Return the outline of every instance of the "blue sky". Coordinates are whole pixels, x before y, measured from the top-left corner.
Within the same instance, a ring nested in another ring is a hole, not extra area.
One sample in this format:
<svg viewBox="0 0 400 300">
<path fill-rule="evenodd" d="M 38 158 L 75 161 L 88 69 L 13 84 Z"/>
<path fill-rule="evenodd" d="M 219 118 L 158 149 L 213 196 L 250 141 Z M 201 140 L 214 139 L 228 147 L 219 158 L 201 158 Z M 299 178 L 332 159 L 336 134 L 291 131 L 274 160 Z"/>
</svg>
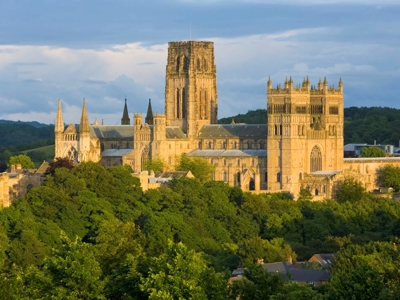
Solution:
<svg viewBox="0 0 400 300">
<path fill-rule="evenodd" d="M 164 112 L 165 67 L 167 59 L 167 42 L 192 39 L 214 41 L 217 70 L 219 117 L 225 117 L 255 109 L 266 107 L 266 81 L 270 75 L 274 85 L 284 82 L 286 76 L 292 76 L 296 85 L 307 75 L 314 85 L 323 77 L 336 86 L 341 76 L 344 82 L 345 106 L 386 106 L 400 108 L 400 1 L 396 0 L 278 0 L 150 0 L 144 1 L 121 0 L 0 0 L 0 119 L 23 120 L 35 120 L 45 123 L 54 123 L 57 99 L 62 98 L 65 123 L 79 123 L 82 99 L 86 98 L 91 123 L 96 117 L 108 124 L 118 124 L 122 115 L 124 97 L 127 96 L 129 113 L 144 112 L 151 97 L 154 112 Z"/>
</svg>

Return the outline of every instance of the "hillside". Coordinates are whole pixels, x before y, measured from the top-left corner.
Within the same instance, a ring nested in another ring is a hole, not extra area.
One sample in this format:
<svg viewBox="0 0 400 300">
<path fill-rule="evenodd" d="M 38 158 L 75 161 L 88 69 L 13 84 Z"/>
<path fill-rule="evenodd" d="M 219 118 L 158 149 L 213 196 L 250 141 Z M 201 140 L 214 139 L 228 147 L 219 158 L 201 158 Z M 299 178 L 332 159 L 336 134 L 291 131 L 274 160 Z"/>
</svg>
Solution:
<svg viewBox="0 0 400 300">
<path fill-rule="evenodd" d="M 344 109 L 344 116 L 345 120 L 344 127 L 344 136 L 345 144 L 350 143 L 367 143 L 372 144 L 376 141 L 377 144 L 391 144 L 398 147 L 400 140 L 400 109 L 384 107 L 350 107 Z M 266 124 L 266 109 L 258 109 L 254 111 L 249 111 L 245 114 L 239 114 L 235 116 L 220 119 L 219 124 L 230 124 L 233 118 L 235 123 L 262 124 Z"/>
</svg>

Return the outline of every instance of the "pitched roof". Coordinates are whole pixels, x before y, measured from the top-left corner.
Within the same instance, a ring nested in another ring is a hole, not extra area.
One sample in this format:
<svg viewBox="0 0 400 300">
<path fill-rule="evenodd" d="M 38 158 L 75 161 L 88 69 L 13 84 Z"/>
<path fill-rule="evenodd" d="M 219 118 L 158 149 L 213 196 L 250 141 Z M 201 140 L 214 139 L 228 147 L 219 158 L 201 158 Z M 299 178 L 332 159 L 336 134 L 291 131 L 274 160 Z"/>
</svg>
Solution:
<svg viewBox="0 0 400 300">
<path fill-rule="evenodd" d="M 204 125 L 199 132 L 199 138 L 216 137 L 240 137 L 242 138 L 247 137 L 260 137 L 265 138 L 267 135 L 267 124 L 215 124 L 211 125 Z"/>
<path fill-rule="evenodd" d="M 122 155 L 125 155 L 130 153 L 133 149 L 128 149 L 128 148 L 126 149 L 108 149 L 104 150 L 101 154 L 102 157 L 122 157 Z"/>
<path fill-rule="evenodd" d="M 213 150 L 209 149 L 211 150 L 193 150 L 186 155 L 190 156 L 211 157 L 266 157 L 268 152 L 264 149 L 256 150 L 249 150 L 251 149 L 245 150 L 227 150 L 223 149 L 217 150 Z"/>
<path fill-rule="evenodd" d="M 274 263 L 268 263 L 262 264 L 263 269 L 267 271 L 269 273 L 282 273 L 282 274 L 286 273 L 291 269 L 293 268 L 293 264 L 289 262 L 276 262 Z"/>
<path fill-rule="evenodd" d="M 172 139 L 176 138 L 180 139 L 182 138 L 186 138 L 186 134 L 183 131 L 179 126 L 167 126 L 166 129 L 166 138 L 168 139 Z"/>
<path fill-rule="evenodd" d="M 133 140 L 134 132 L 134 126 L 132 125 L 91 125 L 90 128 L 90 136 L 91 138 L 108 139 L 129 139 Z"/>
<path fill-rule="evenodd" d="M 330 274 L 325 270 L 300 269 L 296 269 L 292 268 L 287 272 L 290 273 L 291 280 L 295 281 L 296 282 L 308 282 L 306 283 L 315 282 L 326 281 L 330 278 Z"/>
</svg>

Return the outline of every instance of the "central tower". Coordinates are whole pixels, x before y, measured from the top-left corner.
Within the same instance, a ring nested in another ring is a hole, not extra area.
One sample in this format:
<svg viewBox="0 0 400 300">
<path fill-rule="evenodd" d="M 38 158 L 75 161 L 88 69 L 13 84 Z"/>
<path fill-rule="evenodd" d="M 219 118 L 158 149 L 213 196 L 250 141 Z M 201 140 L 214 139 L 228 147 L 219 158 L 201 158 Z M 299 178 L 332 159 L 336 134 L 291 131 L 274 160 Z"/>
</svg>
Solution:
<svg viewBox="0 0 400 300">
<path fill-rule="evenodd" d="M 214 55 L 214 46 L 213 42 L 185 41 L 187 42 L 169 42 L 168 51 L 168 57 L 166 73 L 165 108 L 166 120 L 167 126 L 179 126 L 187 135 L 187 137 L 195 137 L 202 126 L 209 124 L 217 124 L 217 102 L 216 69 Z"/>
</svg>

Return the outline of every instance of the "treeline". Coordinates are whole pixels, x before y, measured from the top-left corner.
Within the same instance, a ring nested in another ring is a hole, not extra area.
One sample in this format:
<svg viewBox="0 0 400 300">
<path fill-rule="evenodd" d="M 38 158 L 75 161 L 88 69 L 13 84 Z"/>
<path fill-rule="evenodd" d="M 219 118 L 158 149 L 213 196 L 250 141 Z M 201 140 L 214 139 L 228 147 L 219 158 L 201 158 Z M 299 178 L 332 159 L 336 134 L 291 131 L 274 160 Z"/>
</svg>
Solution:
<svg viewBox="0 0 400 300">
<path fill-rule="evenodd" d="M 54 126 L 50 125 L 43 127 L 38 128 L 27 124 L 10 123 L 12 124 L 4 123 L 0 123 L 0 146 L 5 147 L 16 146 L 25 144 L 25 145 L 29 144 L 43 140 L 54 140 Z M 19 149 L 21 151 L 28 149 Z"/>
<path fill-rule="evenodd" d="M 400 127 L 400 110 L 398 109 L 385 107 L 350 107 L 344 109 L 344 116 L 345 120 L 344 125 L 344 138 L 345 144 L 353 143 L 384 144 L 391 144 L 397 147 L 400 141 L 400 131 L 398 130 Z M 266 124 L 267 117 L 265 109 L 259 109 L 254 111 L 249 111 L 245 114 L 241 114 L 234 116 L 220 119 L 219 124 L 230 124 L 233 120 L 237 123 L 260 124 Z"/>
<path fill-rule="evenodd" d="M 12 206 L 0 211 L 0 289 L 3 299 L 235 299 L 240 295 L 244 299 L 351 299 L 357 292 L 349 288 L 368 290 L 373 299 L 385 292 L 385 300 L 399 288 L 395 280 L 400 281 L 400 275 L 392 270 L 399 270 L 399 253 L 393 243 L 400 235 L 400 203 L 367 194 L 357 182 L 347 179 L 338 188 L 337 201 L 312 202 L 310 193 L 303 193 L 299 201 L 293 201 L 287 194 L 252 194 L 213 180 L 202 184 L 194 179 L 173 180 L 168 187 L 142 191 L 138 179 L 131 176 L 129 167 L 114 167 L 106 169 L 94 163 L 83 163 L 71 169 L 58 168 L 49 176 L 42 187 L 32 188 L 25 198 L 15 201 Z M 278 275 L 272 276 L 252 266 L 258 257 L 267 262 L 307 259 L 316 253 L 329 253 L 339 251 L 338 267 L 332 269 L 332 281 L 318 290 L 309 286 L 287 285 Z M 231 271 L 240 266 L 249 267 L 246 278 L 228 287 L 227 280 Z M 347 298 L 340 295 L 343 286 L 352 296 Z"/>
</svg>

